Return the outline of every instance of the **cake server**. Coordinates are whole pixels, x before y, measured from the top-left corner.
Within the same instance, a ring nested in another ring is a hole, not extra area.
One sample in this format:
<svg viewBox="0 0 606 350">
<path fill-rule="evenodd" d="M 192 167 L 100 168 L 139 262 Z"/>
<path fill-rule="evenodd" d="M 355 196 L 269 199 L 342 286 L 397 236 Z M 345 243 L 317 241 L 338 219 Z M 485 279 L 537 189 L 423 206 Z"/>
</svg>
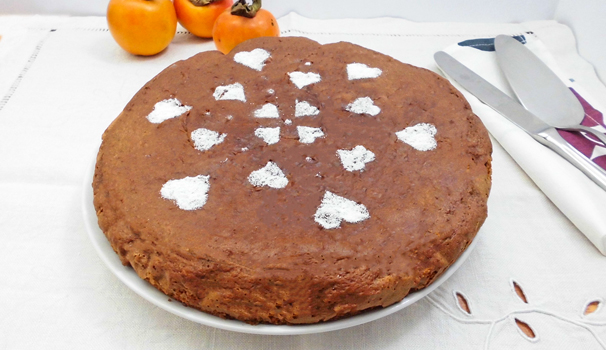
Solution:
<svg viewBox="0 0 606 350">
<path fill-rule="evenodd" d="M 498 63 L 509 83 L 522 105 L 531 112 L 548 124 L 559 129 L 573 131 L 581 131 L 593 134 L 606 146 L 606 135 L 596 130 L 580 124 L 585 116 L 584 108 L 572 92 L 549 67 L 523 44 L 508 35 L 500 35 L 495 38 L 495 48 Z"/>
<path fill-rule="evenodd" d="M 573 147 L 560 136 L 556 129 L 544 122 L 526 109 L 519 103 L 485 80 L 448 54 L 440 50 L 433 56 L 440 68 L 451 78 L 456 81 L 472 94 L 526 132 L 537 141 L 553 150 L 577 168 L 604 190 L 606 190 L 606 172 Z"/>
</svg>

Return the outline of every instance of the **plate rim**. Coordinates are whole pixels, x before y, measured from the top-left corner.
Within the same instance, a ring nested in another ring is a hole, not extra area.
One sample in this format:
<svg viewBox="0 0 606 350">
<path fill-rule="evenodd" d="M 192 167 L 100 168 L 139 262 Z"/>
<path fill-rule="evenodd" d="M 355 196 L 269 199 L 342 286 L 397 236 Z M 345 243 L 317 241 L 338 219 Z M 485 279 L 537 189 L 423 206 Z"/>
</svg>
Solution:
<svg viewBox="0 0 606 350">
<path fill-rule="evenodd" d="M 83 181 L 82 206 L 82 212 L 87 234 L 92 243 L 97 254 L 109 270 L 126 286 L 141 297 L 156 306 L 170 313 L 196 323 L 220 329 L 242 333 L 264 335 L 293 335 L 314 334 L 335 331 L 360 325 L 377 320 L 402 310 L 427 296 L 452 276 L 467 259 L 476 246 L 481 228 L 472 241 L 455 262 L 428 286 L 420 290 L 409 294 L 402 300 L 387 307 L 371 310 L 346 318 L 321 323 L 300 325 L 283 325 L 263 324 L 253 325 L 237 320 L 224 319 L 187 306 L 163 293 L 138 276 L 132 267 L 127 267 L 123 265 L 104 234 L 98 225 L 97 217 L 93 202 L 93 193 L 92 182 L 94 175 L 98 150 L 98 146 L 93 157 L 92 166 L 87 167 Z"/>
</svg>

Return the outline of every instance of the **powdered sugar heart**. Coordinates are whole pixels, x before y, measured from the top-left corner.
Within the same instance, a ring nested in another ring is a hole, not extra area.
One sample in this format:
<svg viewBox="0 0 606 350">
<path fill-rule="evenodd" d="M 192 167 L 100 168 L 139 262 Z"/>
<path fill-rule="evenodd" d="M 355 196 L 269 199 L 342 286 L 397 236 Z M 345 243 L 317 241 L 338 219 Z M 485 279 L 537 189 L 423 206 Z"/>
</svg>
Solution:
<svg viewBox="0 0 606 350">
<path fill-rule="evenodd" d="M 226 134 L 219 134 L 218 132 L 203 128 L 195 129 L 191 134 L 191 138 L 194 143 L 195 148 L 200 151 L 205 151 L 216 145 L 221 143 L 225 140 Z"/>
<path fill-rule="evenodd" d="M 187 112 L 193 108 L 190 106 L 186 106 L 182 105 L 180 101 L 175 98 L 167 99 L 156 103 L 153 110 L 147 117 L 148 121 L 152 123 L 158 124 L 163 122 L 163 121 L 177 117 Z"/>
<path fill-rule="evenodd" d="M 266 103 L 260 108 L 254 111 L 254 117 L 257 118 L 279 118 L 279 112 L 278 107 L 271 103 Z"/>
<path fill-rule="evenodd" d="M 289 76 L 292 83 L 300 89 L 308 85 L 316 83 L 321 81 L 321 77 L 319 74 L 311 72 L 305 73 L 297 71 L 288 73 Z"/>
<path fill-rule="evenodd" d="M 365 206 L 343 197 L 337 195 L 329 191 L 326 191 L 321 203 L 314 216 L 315 221 L 321 225 L 324 229 L 332 229 L 340 227 L 341 222 L 344 220 L 349 223 L 357 223 L 370 218 L 370 214 Z"/>
<path fill-rule="evenodd" d="M 417 150 L 422 151 L 427 151 L 435 149 L 437 147 L 437 143 L 434 136 L 438 132 L 435 126 L 431 124 L 427 123 L 420 123 L 413 126 L 404 129 L 400 131 L 395 133 L 398 139 L 408 144 Z"/>
<path fill-rule="evenodd" d="M 258 48 L 249 52 L 245 51 L 239 52 L 234 55 L 234 61 L 255 70 L 260 71 L 263 69 L 266 60 L 270 57 L 270 53 L 263 49 Z"/>
<path fill-rule="evenodd" d="M 312 106 L 309 102 L 305 101 L 298 101 L 297 99 L 295 107 L 295 117 L 312 116 L 318 115 L 320 112 L 318 108 L 314 106 Z"/>
<path fill-rule="evenodd" d="M 342 164 L 346 170 L 352 172 L 358 170 L 364 170 L 366 163 L 368 163 L 375 160 L 375 154 L 364 147 L 364 146 L 359 145 L 350 150 L 337 150 L 337 154 L 340 159 Z"/>
<path fill-rule="evenodd" d="M 288 183 L 288 180 L 283 172 L 276 163 L 269 161 L 264 167 L 258 170 L 254 171 L 249 175 L 248 180 L 252 185 L 258 187 L 267 186 L 272 188 L 279 189 L 286 187 Z"/>
<path fill-rule="evenodd" d="M 239 83 L 235 83 L 229 85 L 221 86 L 217 87 L 214 92 L 213 95 L 216 100 L 238 100 L 246 103 L 246 99 L 243 86 Z"/>
<path fill-rule="evenodd" d="M 367 114 L 373 116 L 375 116 L 379 114 L 381 110 L 378 106 L 375 105 L 373 100 L 369 97 L 363 97 L 355 99 L 355 101 L 347 105 L 346 110 L 358 114 Z"/>
<path fill-rule="evenodd" d="M 255 130 L 255 136 L 256 136 L 262 139 L 269 145 L 275 144 L 275 143 L 279 142 L 280 138 L 280 127 L 270 128 L 266 128 L 260 127 Z"/>
<path fill-rule="evenodd" d="M 348 79 L 351 80 L 370 78 L 377 78 L 382 74 L 382 70 L 378 68 L 373 68 L 361 63 L 352 63 L 347 65 L 347 69 Z"/>
<path fill-rule="evenodd" d="M 297 126 L 297 130 L 299 137 L 299 142 L 308 144 L 314 142 L 316 138 L 322 137 L 324 136 L 324 132 L 319 128 L 303 126 Z"/>
<path fill-rule="evenodd" d="M 163 185 L 160 192 L 161 196 L 166 199 L 171 200 L 182 210 L 196 210 L 201 208 L 206 204 L 210 187 L 209 176 L 201 175 L 193 177 L 187 177 L 180 179 L 176 179 L 170 180 Z"/>
</svg>

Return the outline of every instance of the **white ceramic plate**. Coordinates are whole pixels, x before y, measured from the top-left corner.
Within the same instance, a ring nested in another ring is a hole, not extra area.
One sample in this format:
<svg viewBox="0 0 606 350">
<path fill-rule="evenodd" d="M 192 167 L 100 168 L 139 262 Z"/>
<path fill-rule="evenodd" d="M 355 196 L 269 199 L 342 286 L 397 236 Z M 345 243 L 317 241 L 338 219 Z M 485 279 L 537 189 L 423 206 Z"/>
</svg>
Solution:
<svg viewBox="0 0 606 350">
<path fill-rule="evenodd" d="M 138 276 L 131 267 L 123 266 L 118 256 L 114 251 L 98 225 L 96 213 L 93 204 L 93 191 L 91 186 L 95 167 L 94 160 L 86 175 L 83 186 L 83 212 L 85 224 L 91 240 L 99 256 L 108 267 L 122 282 L 136 293 L 153 304 L 167 311 L 184 318 L 201 324 L 231 331 L 254 334 L 279 335 L 291 335 L 327 332 L 355 326 L 376 320 L 401 310 L 421 299 L 430 293 L 449 278 L 463 263 L 468 257 L 476 245 L 477 236 L 457 261 L 428 287 L 419 291 L 410 294 L 401 301 L 386 308 L 372 310 L 352 317 L 323 323 L 307 325 L 252 325 L 236 320 L 226 320 L 183 305 L 175 300 L 169 302 L 169 297 Z"/>
</svg>

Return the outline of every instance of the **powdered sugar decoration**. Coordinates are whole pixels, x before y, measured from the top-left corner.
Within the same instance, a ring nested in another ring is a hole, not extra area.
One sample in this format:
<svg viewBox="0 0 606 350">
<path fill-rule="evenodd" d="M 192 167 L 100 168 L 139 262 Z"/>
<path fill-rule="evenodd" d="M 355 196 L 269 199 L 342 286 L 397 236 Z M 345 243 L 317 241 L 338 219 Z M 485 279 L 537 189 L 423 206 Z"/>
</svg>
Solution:
<svg viewBox="0 0 606 350">
<path fill-rule="evenodd" d="M 279 118 L 279 112 L 278 107 L 274 105 L 275 104 L 267 103 L 260 108 L 254 111 L 254 117 L 257 118 Z"/>
<path fill-rule="evenodd" d="M 324 229 L 332 229 L 340 227 L 342 221 L 344 220 L 349 223 L 357 223 L 370 218 L 370 214 L 365 206 L 343 197 L 337 195 L 329 191 L 326 191 L 321 203 L 314 216 L 315 222 L 319 223 Z"/>
<path fill-rule="evenodd" d="M 280 138 L 280 127 L 270 128 L 266 128 L 260 127 L 255 130 L 255 136 L 256 136 L 262 139 L 269 145 L 275 144 L 275 143 L 279 142 Z"/>
<path fill-rule="evenodd" d="M 337 154 L 340 159 L 342 164 L 346 170 L 351 172 L 364 169 L 366 164 L 370 162 L 375 160 L 375 154 L 364 147 L 364 146 L 359 145 L 350 150 L 337 150 Z"/>
<path fill-rule="evenodd" d="M 299 102 L 297 99 L 295 107 L 295 117 L 312 116 L 318 115 L 320 112 L 318 108 L 314 106 L 312 106 L 309 102 L 303 101 Z"/>
<path fill-rule="evenodd" d="M 193 177 L 187 177 L 180 179 L 176 179 L 170 180 L 163 185 L 160 192 L 161 196 L 166 199 L 171 200 L 182 210 L 196 210 L 201 208 L 206 204 L 208 197 L 208 192 L 210 188 L 209 176 L 201 175 Z"/>
<path fill-rule="evenodd" d="M 234 56 L 234 61 L 241 64 L 258 71 L 261 71 L 265 64 L 265 61 L 270 57 L 270 53 L 263 49 L 257 48 L 249 52 L 244 51 L 236 53 Z"/>
<path fill-rule="evenodd" d="M 218 132 L 203 128 L 195 129 L 191 134 L 191 138 L 194 143 L 195 148 L 200 151 L 204 151 L 208 150 L 215 145 L 222 143 L 227 135 L 228 134 L 219 134 Z"/>
<path fill-rule="evenodd" d="M 351 80 L 370 78 L 377 78 L 382 74 L 382 70 L 378 68 L 373 68 L 361 63 L 352 63 L 347 65 L 347 69 L 348 79 Z"/>
<path fill-rule="evenodd" d="M 417 150 L 422 151 L 427 151 L 435 149 L 437 147 L 437 143 L 434 136 L 438 132 L 434 125 L 426 123 L 420 123 L 413 126 L 404 129 L 400 131 L 395 133 L 399 140 L 408 144 Z"/>
<path fill-rule="evenodd" d="M 295 71 L 297 72 L 292 72 L 288 73 L 289 76 L 292 83 L 300 89 L 308 85 L 316 83 L 321 81 L 321 77 L 319 74 L 311 72 L 306 73 Z"/>
<path fill-rule="evenodd" d="M 248 180 L 252 185 L 258 187 L 267 186 L 272 188 L 279 189 L 286 187 L 288 183 L 288 180 L 282 170 L 278 167 L 276 163 L 269 161 L 264 167 L 258 170 L 254 171 L 249 175 Z"/>
<path fill-rule="evenodd" d="M 303 126 L 297 126 L 297 130 L 299 137 L 299 141 L 303 143 L 309 144 L 314 142 L 316 138 L 322 137 L 324 136 L 324 132 L 319 128 Z"/>
<path fill-rule="evenodd" d="M 215 89 L 213 96 L 216 100 L 238 100 L 244 102 L 246 102 L 243 86 L 239 83 L 235 83 L 228 85 L 224 86 L 220 86 Z"/>
<path fill-rule="evenodd" d="M 180 101 L 175 98 L 167 99 L 156 103 L 153 110 L 147 117 L 149 122 L 157 124 L 161 123 L 166 120 L 177 117 L 187 112 L 193 108 L 190 106 L 186 106 L 182 105 Z"/>
<path fill-rule="evenodd" d="M 357 99 L 353 102 L 346 106 L 346 110 L 358 114 L 369 114 L 367 115 L 375 116 L 379 114 L 381 110 L 378 106 L 374 105 L 373 100 L 369 97 L 362 97 Z"/>
</svg>

